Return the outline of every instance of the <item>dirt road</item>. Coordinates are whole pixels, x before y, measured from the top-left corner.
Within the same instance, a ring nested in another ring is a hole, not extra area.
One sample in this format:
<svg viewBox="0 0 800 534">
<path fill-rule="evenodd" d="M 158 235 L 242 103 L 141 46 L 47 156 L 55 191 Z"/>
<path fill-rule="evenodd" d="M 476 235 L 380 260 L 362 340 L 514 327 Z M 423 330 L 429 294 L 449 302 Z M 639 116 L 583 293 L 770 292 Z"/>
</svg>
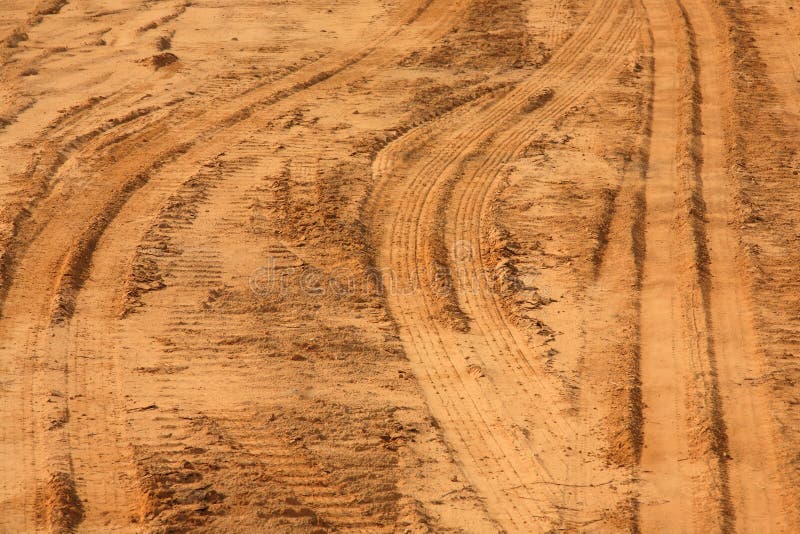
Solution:
<svg viewBox="0 0 800 534">
<path fill-rule="evenodd" d="M 0 15 L 0 287 L 0 532 L 440 532 L 733 532 L 794 532 L 798 524 L 800 273 L 798 60 L 798 8 L 792 1 L 688 0 L 381 0 L 259 2 L 254 0 L 42 0 L 37 3 L 8 0 Z"/>
</svg>

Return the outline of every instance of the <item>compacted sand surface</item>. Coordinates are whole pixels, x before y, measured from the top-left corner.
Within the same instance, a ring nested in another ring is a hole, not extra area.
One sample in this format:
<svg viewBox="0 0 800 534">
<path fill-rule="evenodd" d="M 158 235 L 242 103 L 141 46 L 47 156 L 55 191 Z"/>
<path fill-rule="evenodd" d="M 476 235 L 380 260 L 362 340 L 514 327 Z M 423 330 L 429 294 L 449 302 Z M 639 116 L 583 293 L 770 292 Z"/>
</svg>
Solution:
<svg viewBox="0 0 800 534">
<path fill-rule="evenodd" d="M 787 532 L 800 527 L 800 3 L 784 0 L 2 0 L 0 17 L 0 532 Z"/>
</svg>

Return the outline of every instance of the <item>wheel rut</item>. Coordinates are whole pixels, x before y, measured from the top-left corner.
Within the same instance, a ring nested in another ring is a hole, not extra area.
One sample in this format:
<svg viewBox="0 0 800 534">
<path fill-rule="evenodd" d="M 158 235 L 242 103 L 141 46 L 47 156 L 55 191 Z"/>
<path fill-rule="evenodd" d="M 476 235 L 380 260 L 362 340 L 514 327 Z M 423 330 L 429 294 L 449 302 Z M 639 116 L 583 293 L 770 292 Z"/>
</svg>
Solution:
<svg viewBox="0 0 800 534">
<path fill-rule="evenodd" d="M 446 117 L 428 127 L 413 130 L 378 154 L 374 167 L 377 184 L 367 208 L 379 241 L 379 266 L 384 274 L 389 304 L 434 413 L 454 446 L 467 478 L 483 494 L 496 520 L 505 528 L 516 531 L 578 527 L 601 510 L 617 509 L 619 498 L 603 491 L 609 476 L 625 476 L 564 452 L 571 445 L 586 443 L 579 421 L 569 416 L 563 390 L 541 366 L 525 335 L 510 321 L 492 287 L 490 270 L 483 262 L 482 226 L 505 164 L 519 156 L 533 133 L 552 127 L 552 123 L 589 95 L 588 87 L 614 72 L 631 46 L 637 31 L 637 20 L 623 3 L 597 2 L 584 23 L 544 68 L 502 95 L 488 98 L 461 111 L 453 122 Z M 452 286 L 446 287 L 464 313 L 469 329 L 452 328 L 453 321 L 441 321 L 441 286 L 434 284 L 442 267 L 430 251 L 437 232 L 443 234 Z M 576 508 L 586 497 L 593 503 L 584 509 Z M 521 116 L 516 113 L 533 102 L 532 110 Z"/>
<path fill-rule="evenodd" d="M 214 531 L 792 532 L 797 519 L 798 336 L 796 176 L 800 173 L 797 139 L 798 15 L 793 0 L 545 0 L 372 0 L 256 2 L 237 0 L 120 1 L 113 7 L 82 0 L 7 0 L 6 20 L 0 22 L 0 182 L 0 532 Z"/>
<path fill-rule="evenodd" d="M 115 443 L 109 442 L 110 457 L 97 456 L 71 434 L 77 426 L 84 435 L 87 416 L 107 420 L 110 436 L 120 440 L 124 430 L 121 402 L 111 381 L 108 388 L 88 385 L 118 372 L 113 356 L 102 362 L 79 362 L 89 349 L 104 353 L 114 343 L 105 336 L 92 336 L 71 321 L 80 292 L 91 273 L 94 252 L 111 223 L 135 198 L 136 192 L 173 165 L 183 165 L 192 160 L 205 161 L 236 139 L 248 136 L 260 119 L 266 122 L 307 96 L 307 92 L 341 77 L 336 83 L 347 83 L 365 74 L 363 70 L 349 74 L 348 69 L 361 62 L 366 69 L 378 69 L 385 61 L 397 61 L 396 52 L 386 43 L 417 30 L 408 24 L 421 23 L 423 35 L 436 35 L 457 19 L 460 5 L 435 6 L 435 13 L 428 18 L 427 11 L 435 2 L 428 1 L 397 15 L 396 25 L 385 29 L 358 50 L 345 50 L 324 64 L 312 64 L 273 83 L 246 90 L 236 98 L 221 98 L 215 108 L 194 109 L 190 102 L 116 140 L 116 132 L 102 130 L 78 146 L 77 154 L 70 154 L 70 165 L 57 165 L 43 196 L 30 211 L 51 217 L 37 220 L 31 235 L 16 235 L 16 241 L 28 240 L 17 247 L 3 301 L 3 318 L 0 325 L 4 342 L 1 358 L 12 376 L 27 377 L 13 386 L 10 397 L 17 400 L 3 408 L 3 445 L 17 451 L 13 457 L 27 459 L 7 468 L 0 502 L 15 502 L 9 524 L 29 532 L 43 525 L 50 529 L 70 531 L 85 520 L 87 525 L 97 525 L 117 514 L 125 524 L 137 507 L 129 453 Z M 118 479 L 119 487 L 93 486 L 89 497 L 100 500 L 85 507 L 76 489 L 95 479 L 98 471 Z M 94 167 L 94 160 L 124 147 L 131 149 L 110 167 Z M 103 398 L 108 409 L 94 410 L 86 402 Z M 72 406 L 86 409 L 75 422 Z M 168 127 L 175 122 L 182 124 L 180 129 Z M 73 448 L 81 457 L 73 462 Z M 161 192 L 166 200 L 169 189 L 164 187 Z M 71 180 L 82 171 L 81 179 Z M 103 290 L 122 290 L 112 286 Z"/>
<path fill-rule="evenodd" d="M 760 531 L 775 521 L 777 509 L 768 496 L 780 494 L 775 453 L 767 444 L 769 414 L 761 393 L 745 390 L 747 370 L 758 368 L 752 321 L 744 293 L 746 286 L 736 255 L 736 240 L 729 222 L 734 220 L 726 175 L 722 104 L 724 100 L 718 60 L 722 53 L 708 8 L 694 1 L 682 2 L 644 1 L 651 23 L 655 55 L 653 120 L 646 199 L 646 251 L 641 299 L 642 383 L 644 410 L 644 446 L 640 468 L 643 480 L 641 517 L 643 530 L 673 528 L 679 520 L 679 530 Z"/>
</svg>

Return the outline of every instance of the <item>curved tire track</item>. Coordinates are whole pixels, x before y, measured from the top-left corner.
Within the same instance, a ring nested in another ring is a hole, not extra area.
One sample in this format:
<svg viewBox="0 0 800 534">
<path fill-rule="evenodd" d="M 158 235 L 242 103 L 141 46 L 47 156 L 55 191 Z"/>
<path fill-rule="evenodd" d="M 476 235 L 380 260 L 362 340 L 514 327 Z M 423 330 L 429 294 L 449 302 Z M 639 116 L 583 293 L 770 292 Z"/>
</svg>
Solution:
<svg viewBox="0 0 800 534">
<path fill-rule="evenodd" d="M 484 284 L 487 268 L 481 262 L 481 224 L 498 182 L 502 165 L 520 154 L 533 131 L 548 126 L 589 94 L 589 87 L 617 68 L 635 34 L 637 24 L 620 2 L 597 2 L 584 23 L 543 69 L 498 98 L 488 97 L 432 125 L 413 130 L 380 153 L 374 166 L 377 184 L 366 210 L 381 237 L 379 265 L 384 273 L 390 307 L 431 404 L 455 448 L 468 479 L 483 493 L 498 523 L 511 530 L 581 525 L 587 511 L 563 512 L 581 498 L 560 489 L 574 481 L 593 489 L 597 508 L 613 508 L 597 489 L 596 472 L 586 480 L 577 460 L 564 454 L 561 449 L 584 430 L 564 414 L 563 393 L 539 365 L 525 338 L 500 309 L 500 300 Z M 467 243 L 472 251 L 462 269 L 453 273 L 454 291 L 472 326 L 470 334 L 453 331 L 436 319 L 438 295 L 426 284 L 435 279 L 429 267 L 431 230 L 445 233 L 453 270 L 457 245 Z M 518 118 L 527 103 L 552 85 L 556 95 L 540 108 Z M 445 211 L 450 221 L 442 221 L 440 206 L 447 198 L 452 183 L 456 208 Z M 475 379 L 474 366 L 484 375 Z"/>
<path fill-rule="evenodd" d="M 43 519 L 53 529 L 72 529 L 83 517 L 83 510 L 75 490 L 75 475 L 70 450 L 70 403 L 64 395 L 76 364 L 74 351 L 68 349 L 78 333 L 70 325 L 76 299 L 91 266 L 94 250 L 108 227 L 132 196 L 168 163 L 193 158 L 201 161 L 223 150 L 233 140 L 247 134 L 254 124 L 262 124 L 305 96 L 302 92 L 324 83 L 360 62 L 380 65 L 387 57 L 382 47 L 408 29 L 405 25 L 423 18 L 430 1 L 400 15 L 405 18 L 360 49 L 327 58 L 326 64 L 315 63 L 271 84 L 246 91 L 235 98 L 221 99 L 218 106 L 195 109 L 190 101 L 170 115 L 145 126 L 113 147 L 117 154 L 124 153 L 121 147 L 130 147 L 127 157 L 117 159 L 112 168 L 91 168 L 92 178 L 78 188 L 60 175 L 77 169 L 55 170 L 55 178 L 67 184 L 39 202 L 35 213 L 50 216 L 27 239 L 14 260 L 13 275 L 3 302 L 4 318 L 0 324 L 6 344 L 3 359 L 13 375 L 22 377 L 17 400 L 4 406 L 3 445 L 29 450 L 11 456 L 29 459 L 7 471 L 0 502 L 11 502 L 22 497 L 24 504 L 13 503 L 12 508 L 21 511 L 20 517 L 8 517 L 9 524 L 29 531 L 38 521 L 36 509 L 52 511 Z M 102 134 L 78 151 L 85 162 L 89 155 L 102 155 L 110 148 Z M 438 9 L 440 23 L 426 29 L 434 34 L 457 16 L 457 10 L 450 6 Z M 93 372 L 90 366 L 80 366 L 83 374 Z M 119 410 L 111 410 L 110 417 L 119 418 Z M 170 129 L 169 124 L 180 124 L 180 129 Z M 388 46 L 389 59 L 396 53 Z M 125 456 L 112 462 L 128 462 Z M 114 374 L 113 362 L 111 368 L 102 370 Z M 359 71 L 348 78 L 364 75 Z"/>
</svg>

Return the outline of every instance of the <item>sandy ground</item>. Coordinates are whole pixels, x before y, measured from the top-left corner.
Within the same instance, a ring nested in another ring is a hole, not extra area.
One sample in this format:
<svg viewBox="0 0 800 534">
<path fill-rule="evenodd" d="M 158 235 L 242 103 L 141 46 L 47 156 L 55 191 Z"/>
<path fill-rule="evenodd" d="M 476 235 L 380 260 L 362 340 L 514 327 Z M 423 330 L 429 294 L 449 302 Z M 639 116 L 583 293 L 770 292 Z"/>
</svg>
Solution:
<svg viewBox="0 0 800 534">
<path fill-rule="evenodd" d="M 0 14 L 0 532 L 796 532 L 800 526 L 800 143 L 800 7 L 794 0 L 115 0 L 3 0 Z"/>
</svg>

